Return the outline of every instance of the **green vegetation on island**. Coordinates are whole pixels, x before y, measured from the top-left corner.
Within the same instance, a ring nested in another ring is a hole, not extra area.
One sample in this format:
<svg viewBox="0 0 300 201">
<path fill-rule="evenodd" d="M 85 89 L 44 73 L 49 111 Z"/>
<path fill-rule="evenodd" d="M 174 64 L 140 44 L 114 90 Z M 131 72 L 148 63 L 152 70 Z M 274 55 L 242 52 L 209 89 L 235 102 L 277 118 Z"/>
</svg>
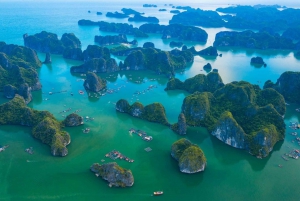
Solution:
<svg viewBox="0 0 300 201">
<path fill-rule="evenodd" d="M 128 170 L 121 167 L 116 163 L 114 162 L 110 163 L 108 163 L 100 165 L 101 164 L 95 163 L 90 167 L 90 169 L 93 173 L 94 172 L 97 177 L 100 176 L 105 180 L 109 182 L 109 186 L 124 187 L 129 187 L 133 185 L 134 183 L 134 178 L 132 174 L 131 170 Z"/>
<path fill-rule="evenodd" d="M 0 125 L 19 125 L 23 126 L 32 127 L 32 136 L 38 139 L 42 142 L 50 146 L 52 155 L 57 156 L 65 156 L 68 154 L 68 150 L 66 147 L 71 141 L 70 136 L 68 133 L 62 130 L 62 123 L 58 122 L 50 112 L 46 111 L 38 111 L 30 108 L 26 106 L 24 98 L 18 95 L 16 95 L 12 100 L 4 104 L 0 105 Z"/>
<path fill-rule="evenodd" d="M 31 101 L 31 90 L 37 90 L 41 89 L 41 86 L 36 68 L 38 68 L 41 66 L 41 62 L 38 57 L 35 51 L 29 48 L 15 45 L 8 45 L 4 42 L 0 42 L 0 91 L 3 91 L 6 98 L 13 98 L 16 93 L 24 97 L 27 103 Z"/>
<path fill-rule="evenodd" d="M 207 162 L 206 163 L 206 158 L 203 152 L 200 148 L 200 147 L 194 144 L 193 144 L 188 140 L 184 138 L 181 139 L 173 143 L 171 149 L 171 156 L 179 162 L 178 164 L 181 172 L 186 173 L 194 173 L 202 171 L 205 169 Z"/>
<path fill-rule="evenodd" d="M 148 48 L 144 48 L 131 52 L 126 58 L 124 62 L 123 69 L 137 70 L 141 70 L 146 69 L 152 70 L 160 74 L 161 73 L 169 75 L 174 75 L 176 70 L 184 68 L 190 63 L 193 62 L 194 56 L 188 51 L 173 50 L 171 51 L 162 51 L 158 49 Z"/>
<path fill-rule="evenodd" d="M 286 101 L 293 103 L 295 103 L 300 104 L 300 72 L 296 72 L 288 71 L 281 74 L 281 75 L 275 84 L 272 81 L 268 80 L 264 85 L 264 89 L 272 88 L 276 90 L 280 93 L 282 94 Z"/>
<path fill-rule="evenodd" d="M 227 144 L 237 148 L 245 149 L 250 153 L 259 157 L 266 157 L 272 149 L 276 142 L 284 139 L 285 133 L 285 125 L 283 119 L 285 112 L 285 104 L 283 96 L 275 90 L 269 89 L 262 90 L 256 85 L 252 85 L 247 82 L 242 81 L 229 83 L 213 92 L 196 92 L 186 97 L 183 102 L 182 111 L 186 119 L 186 124 L 193 126 L 205 126 L 211 134 Z"/>
<path fill-rule="evenodd" d="M 261 49 L 265 50 L 266 49 L 295 49 L 295 45 L 291 39 L 288 39 L 278 35 L 279 34 L 273 34 L 266 32 L 260 32 L 256 33 L 252 31 L 248 30 L 246 31 L 239 32 L 233 31 L 222 31 L 216 34 L 215 40 L 213 44 L 214 47 L 241 47 L 246 48 Z"/>
<path fill-rule="evenodd" d="M 109 49 L 105 47 L 101 47 L 96 45 L 89 45 L 86 50 L 84 50 L 82 55 L 83 55 L 84 64 L 83 64 L 79 66 L 72 66 L 70 70 L 73 73 L 85 73 L 90 72 L 99 73 L 110 72 L 114 72 L 119 70 L 119 67 L 115 60 L 111 58 Z"/>
<path fill-rule="evenodd" d="M 86 76 L 86 81 L 85 79 L 83 86 L 84 84 L 85 89 L 93 92 L 98 92 L 104 89 L 105 87 L 106 89 L 106 82 L 107 84 L 106 80 L 102 79 L 96 75 L 96 74 L 92 72 L 88 72 Z"/>
<path fill-rule="evenodd" d="M 168 81 L 167 86 L 165 90 L 177 90 L 175 89 L 181 90 L 185 90 L 191 93 L 193 93 L 197 91 L 200 92 L 213 92 L 224 85 L 222 79 L 219 74 L 218 72 L 210 72 L 208 75 L 200 74 L 188 79 L 183 82 L 176 78 L 172 78 Z"/>
<path fill-rule="evenodd" d="M 60 54 L 64 54 L 64 52 L 67 48 L 72 49 L 80 49 L 81 47 L 81 43 L 79 39 L 72 33 L 67 33 L 63 34 L 60 40 L 58 38 L 56 34 L 47 32 L 45 31 L 40 32 L 42 33 L 38 33 L 34 35 L 32 35 L 24 34 L 23 37 L 25 46 L 41 52 L 47 53 Z"/>
<path fill-rule="evenodd" d="M 159 103 L 154 103 L 147 105 L 144 107 L 141 103 L 137 102 L 136 102 L 131 105 L 126 100 L 122 99 L 120 99 L 116 104 L 116 109 L 117 111 L 122 113 L 126 113 L 132 116 L 152 122 L 158 123 L 169 126 L 170 125 L 166 117 L 164 106 Z"/>
</svg>

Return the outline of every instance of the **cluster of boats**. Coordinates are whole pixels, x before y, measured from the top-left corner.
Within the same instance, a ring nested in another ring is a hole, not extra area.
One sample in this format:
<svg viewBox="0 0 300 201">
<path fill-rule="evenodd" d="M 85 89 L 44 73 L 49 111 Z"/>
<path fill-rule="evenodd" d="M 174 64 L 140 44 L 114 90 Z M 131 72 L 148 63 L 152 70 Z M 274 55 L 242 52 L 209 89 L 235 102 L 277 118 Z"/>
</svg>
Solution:
<svg viewBox="0 0 300 201">
<path fill-rule="evenodd" d="M 83 133 L 87 134 L 88 133 L 90 132 L 90 128 L 85 128 L 84 130 L 83 128 Z"/>
<path fill-rule="evenodd" d="M 33 148 L 34 147 L 28 147 L 30 148 L 26 148 L 25 151 L 26 152 L 30 154 L 33 154 L 34 153 Z"/>
<path fill-rule="evenodd" d="M 154 138 L 152 136 L 146 135 L 148 134 L 144 131 L 140 130 L 136 130 L 132 128 L 130 130 L 129 128 L 129 133 L 132 134 L 132 133 L 136 134 L 142 138 L 142 139 L 146 141 L 150 141 Z"/>
<path fill-rule="evenodd" d="M 112 159 L 113 160 L 119 159 L 124 160 L 128 162 L 133 162 L 135 161 L 131 159 L 124 155 L 120 152 L 115 150 L 112 150 L 112 151 L 106 154 L 105 157 L 108 157 Z"/>
<path fill-rule="evenodd" d="M 290 122 L 290 123 L 289 127 L 294 130 L 300 129 L 300 123 L 298 122 Z"/>
<path fill-rule="evenodd" d="M 9 147 L 9 145 L 4 145 L 6 146 L 0 147 L 0 152 L 5 151 L 5 149 Z"/>
</svg>

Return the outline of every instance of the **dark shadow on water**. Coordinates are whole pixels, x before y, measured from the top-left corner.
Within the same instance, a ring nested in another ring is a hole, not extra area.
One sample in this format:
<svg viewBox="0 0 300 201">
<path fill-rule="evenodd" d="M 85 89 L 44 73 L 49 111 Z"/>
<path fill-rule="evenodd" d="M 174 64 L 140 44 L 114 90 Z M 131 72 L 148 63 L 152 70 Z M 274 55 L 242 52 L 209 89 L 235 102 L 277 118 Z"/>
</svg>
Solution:
<svg viewBox="0 0 300 201">
<path fill-rule="evenodd" d="M 183 90 L 168 90 L 166 91 L 165 91 L 168 96 L 171 97 L 175 97 L 179 95 L 184 94 L 185 96 L 189 95 L 189 93 Z"/>
<path fill-rule="evenodd" d="M 188 127 L 187 131 L 187 135 L 181 137 L 185 137 L 187 138 L 193 143 L 197 144 L 201 144 L 206 138 L 210 137 L 208 132 L 206 128 L 200 127 Z"/>
<path fill-rule="evenodd" d="M 29 106 L 36 105 L 38 105 L 42 103 L 42 90 L 37 90 L 39 91 L 33 91 L 32 94 L 32 100 L 29 104 Z"/>
</svg>

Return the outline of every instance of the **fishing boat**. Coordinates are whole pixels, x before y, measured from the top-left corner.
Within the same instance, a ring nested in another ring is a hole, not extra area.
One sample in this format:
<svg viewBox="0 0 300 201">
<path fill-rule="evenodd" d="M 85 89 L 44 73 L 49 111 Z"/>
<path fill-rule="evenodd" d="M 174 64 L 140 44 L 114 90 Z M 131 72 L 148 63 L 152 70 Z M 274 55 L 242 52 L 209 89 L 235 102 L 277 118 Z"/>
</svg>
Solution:
<svg viewBox="0 0 300 201">
<path fill-rule="evenodd" d="M 162 195 L 163 193 L 163 191 L 157 191 L 153 193 L 153 195 L 158 196 L 158 195 Z"/>
</svg>

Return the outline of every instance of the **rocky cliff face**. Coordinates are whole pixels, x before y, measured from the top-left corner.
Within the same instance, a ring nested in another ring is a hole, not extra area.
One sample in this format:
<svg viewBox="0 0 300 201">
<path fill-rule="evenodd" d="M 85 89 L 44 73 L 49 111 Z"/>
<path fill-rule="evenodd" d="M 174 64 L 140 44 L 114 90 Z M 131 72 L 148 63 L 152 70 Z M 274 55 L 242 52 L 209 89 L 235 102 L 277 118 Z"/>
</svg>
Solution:
<svg viewBox="0 0 300 201">
<path fill-rule="evenodd" d="M 187 130 L 187 126 L 185 117 L 183 113 L 180 113 L 178 117 L 178 122 L 173 125 L 172 126 L 172 130 L 179 134 L 180 135 L 185 135 Z"/>
<path fill-rule="evenodd" d="M 182 112 L 185 116 L 186 119 L 189 125 L 197 126 L 201 126 L 206 118 L 209 117 L 210 113 L 210 103 L 214 98 L 212 94 L 204 92 L 204 93 L 195 92 L 195 93 L 185 98 L 182 105 Z"/>
<path fill-rule="evenodd" d="M 189 141 L 183 138 L 179 140 L 175 142 L 174 142 L 171 148 L 171 156 L 178 161 L 179 168 L 181 172 L 186 173 L 196 173 L 204 170 L 206 166 L 206 159 L 204 154 L 202 150 L 198 146 L 193 144 Z"/>
<path fill-rule="evenodd" d="M 23 96 L 27 105 L 32 99 L 31 88 L 27 85 L 29 84 L 25 83 L 21 85 L 18 90 L 18 94 L 22 96 L 22 98 Z"/>
<path fill-rule="evenodd" d="M 110 58 L 110 52 L 108 48 L 95 45 L 89 45 L 86 50 L 84 50 L 82 55 L 84 62 L 85 63 L 79 66 L 72 66 L 70 70 L 73 73 L 85 73 L 90 72 L 99 73 L 112 72 L 119 71 L 119 67 L 115 60 L 115 59 Z"/>
<path fill-rule="evenodd" d="M 101 176 L 104 180 L 108 181 L 110 186 L 123 187 L 129 187 L 133 185 L 134 183 L 134 178 L 131 171 L 129 170 L 127 170 L 117 165 L 118 164 L 114 162 L 112 163 L 102 164 L 102 165 L 95 163 L 91 166 L 90 170 L 96 174 L 96 176 Z"/>
<path fill-rule="evenodd" d="M 104 80 L 98 77 L 95 73 L 91 72 L 88 72 L 86 77 L 86 81 L 85 79 L 83 86 L 84 84 L 85 89 L 90 91 L 97 92 L 98 92 L 104 89 L 105 87 L 106 89 L 106 80 Z"/>
<path fill-rule="evenodd" d="M 52 55 L 48 52 L 47 54 L 46 52 L 45 61 L 43 63 L 47 64 L 52 63 L 51 56 Z"/>
<path fill-rule="evenodd" d="M 205 126 L 211 134 L 227 144 L 236 148 L 243 149 L 252 154 L 259 157 L 266 157 L 272 149 L 276 142 L 284 139 L 285 133 L 285 125 L 282 117 L 285 112 L 285 105 L 283 97 L 279 93 L 272 89 L 267 89 L 261 90 L 258 86 L 242 81 L 240 82 L 232 82 L 220 88 L 213 93 L 203 92 L 201 93 L 197 92 L 185 98 L 182 107 L 182 111 L 185 116 L 188 125 L 197 126 Z"/>
<path fill-rule="evenodd" d="M 298 72 L 294 72 L 288 71 L 281 74 L 281 75 L 275 84 L 270 81 L 267 81 L 264 86 L 264 88 L 273 88 L 283 95 L 286 101 L 300 104 L 300 73 Z"/>
<path fill-rule="evenodd" d="M 115 60 L 116 59 L 109 58 L 111 59 L 106 60 L 102 58 L 94 58 L 90 60 L 85 62 L 83 65 L 77 66 L 72 66 L 70 70 L 73 73 L 85 73 L 89 72 L 100 73 L 107 73 L 112 72 L 119 71 L 119 67 Z"/>
<path fill-rule="evenodd" d="M 246 138 L 246 134 L 233 117 L 231 113 L 229 112 L 225 112 L 221 117 L 218 122 L 214 127 L 214 129 L 211 133 L 212 135 L 216 137 L 220 140 L 231 146 L 236 148 L 245 149 L 247 146 Z"/>
</svg>

